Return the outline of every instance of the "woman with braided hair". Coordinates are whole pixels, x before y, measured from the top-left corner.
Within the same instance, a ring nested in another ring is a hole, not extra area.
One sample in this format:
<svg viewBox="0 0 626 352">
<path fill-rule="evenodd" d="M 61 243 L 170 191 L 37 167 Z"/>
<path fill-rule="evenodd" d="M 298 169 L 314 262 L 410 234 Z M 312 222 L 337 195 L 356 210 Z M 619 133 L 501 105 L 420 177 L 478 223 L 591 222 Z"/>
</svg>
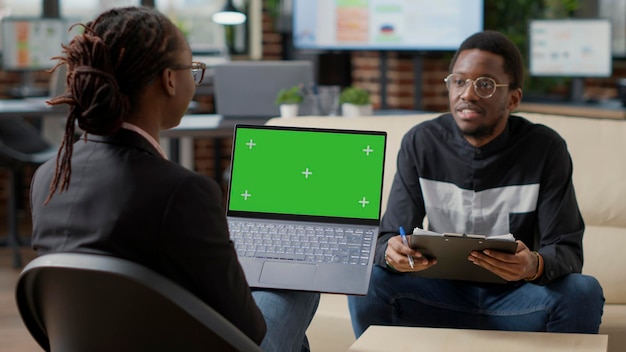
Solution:
<svg viewBox="0 0 626 352">
<path fill-rule="evenodd" d="M 67 68 L 67 90 L 48 103 L 70 105 L 65 134 L 56 160 L 50 160 L 36 171 L 31 186 L 31 203 L 33 227 L 33 248 L 40 254 L 56 252 L 82 252 L 111 255 L 137 262 L 162 274 L 186 288 L 216 310 L 267 351 L 294 351 L 309 350 L 305 332 L 317 307 L 320 294 L 294 291 L 268 290 L 252 290 L 248 286 L 229 237 L 220 188 L 215 181 L 169 161 L 159 144 L 159 131 L 177 126 L 184 114 L 204 73 L 205 65 L 192 62 L 192 53 L 181 31 L 164 15 L 148 7 L 125 7 L 108 10 L 83 26 L 84 31 L 62 47 L 62 55 L 55 58 Z M 75 125 L 85 132 L 75 141 Z"/>
</svg>

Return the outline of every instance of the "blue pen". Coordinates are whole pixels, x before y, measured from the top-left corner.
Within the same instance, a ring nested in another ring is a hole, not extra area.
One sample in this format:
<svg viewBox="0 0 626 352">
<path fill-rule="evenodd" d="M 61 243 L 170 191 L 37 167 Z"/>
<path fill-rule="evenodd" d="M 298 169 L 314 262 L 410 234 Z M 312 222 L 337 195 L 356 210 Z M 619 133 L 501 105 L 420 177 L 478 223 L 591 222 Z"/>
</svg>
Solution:
<svg viewBox="0 0 626 352">
<path fill-rule="evenodd" d="M 406 237 L 406 233 L 403 227 L 401 226 L 400 225 L 399 230 L 403 242 L 408 248 L 408 242 Z M 411 268 L 414 268 L 414 261 L 412 257 L 413 256 L 407 255 L 408 260 Z"/>
</svg>

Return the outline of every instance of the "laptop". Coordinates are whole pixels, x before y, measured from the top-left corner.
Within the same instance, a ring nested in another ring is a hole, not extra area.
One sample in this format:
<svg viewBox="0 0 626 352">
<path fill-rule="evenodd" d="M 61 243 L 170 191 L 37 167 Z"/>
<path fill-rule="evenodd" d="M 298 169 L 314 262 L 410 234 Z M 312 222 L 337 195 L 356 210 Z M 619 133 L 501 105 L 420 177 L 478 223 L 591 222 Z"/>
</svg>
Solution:
<svg viewBox="0 0 626 352">
<path fill-rule="evenodd" d="M 215 109 L 217 114 L 222 115 L 224 119 L 267 119 L 280 116 L 279 106 L 274 103 L 278 93 L 282 89 L 300 85 L 307 87 L 314 83 L 312 62 L 303 60 L 293 61 L 236 61 L 215 65 L 214 70 L 214 89 Z"/>
<path fill-rule="evenodd" d="M 383 177 L 386 142 L 386 132 L 250 125 L 235 125 L 227 207 L 227 215 L 231 237 L 234 243 L 247 280 L 251 287 L 275 288 L 361 295 L 367 294 L 380 220 Z"/>
</svg>

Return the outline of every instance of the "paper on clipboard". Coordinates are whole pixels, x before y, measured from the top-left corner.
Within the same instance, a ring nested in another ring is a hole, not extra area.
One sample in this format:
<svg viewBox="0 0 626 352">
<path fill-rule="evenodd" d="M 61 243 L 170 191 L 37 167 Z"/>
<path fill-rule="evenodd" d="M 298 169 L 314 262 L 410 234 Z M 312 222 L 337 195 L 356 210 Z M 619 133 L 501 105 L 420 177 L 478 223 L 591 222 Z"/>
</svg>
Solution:
<svg viewBox="0 0 626 352">
<path fill-rule="evenodd" d="M 442 279 L 461 280 L 480 282 L 505 283 L 506 281 L 498 276 L 474 264 L 467 259 L 472 251 L 481 251 L 485 249 L 490 249 L 514 253 L 517 247 L 514 236 L 510 234 L 506 234 L 494 236 L 488 236 L 472 234 L 444 233 L 444 234 L 426 230 L 419 228 L 415 228 L 412 234 L 407 237 L 410 246 L 428 258 L 437 258 L 437 264 L 428 269 L 413 274 L 417 276 Z"/>
</svg>

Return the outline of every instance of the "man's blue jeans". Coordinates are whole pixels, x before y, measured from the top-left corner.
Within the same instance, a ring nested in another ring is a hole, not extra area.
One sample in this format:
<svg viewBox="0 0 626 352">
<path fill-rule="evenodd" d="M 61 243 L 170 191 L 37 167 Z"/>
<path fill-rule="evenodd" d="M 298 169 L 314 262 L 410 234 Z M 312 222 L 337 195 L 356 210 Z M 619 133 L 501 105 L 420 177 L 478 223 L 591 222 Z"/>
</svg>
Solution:
<svg viewBox="0 0 626 352">
<path fill-rule="evenodd" d="M 305 333 L 318 307 L 320 296 L 319 292 L 312 292 L 285 290 L 263 289 L 256 288 L 252 290 L 252 295 L 257 305 L 261 311 L 265 319 L 267 327 L 267 332 L 261 344 L 262 350 L 266 352 L 308 352 L 310 349 Z"/>
<path fill-rule="evenodd" d="M 546 286 L 541 286 L 530 283 L 506 284 L 484 284 L 459 281 L 422 278 L 406 274 L 391 272 L 375 264 L 373 268 L 369 291 L 366 296 L 349 296 L 348 300 L 354 333 L 357 338 L 364 332 L 369 325 L 388 325 L 518 331 L 538 331 L 580 333 L 597 333 L 600 326 L 604 303 L 602 288 L 594 277 L 578 274 L 570 274 Z"/>
</svg>

